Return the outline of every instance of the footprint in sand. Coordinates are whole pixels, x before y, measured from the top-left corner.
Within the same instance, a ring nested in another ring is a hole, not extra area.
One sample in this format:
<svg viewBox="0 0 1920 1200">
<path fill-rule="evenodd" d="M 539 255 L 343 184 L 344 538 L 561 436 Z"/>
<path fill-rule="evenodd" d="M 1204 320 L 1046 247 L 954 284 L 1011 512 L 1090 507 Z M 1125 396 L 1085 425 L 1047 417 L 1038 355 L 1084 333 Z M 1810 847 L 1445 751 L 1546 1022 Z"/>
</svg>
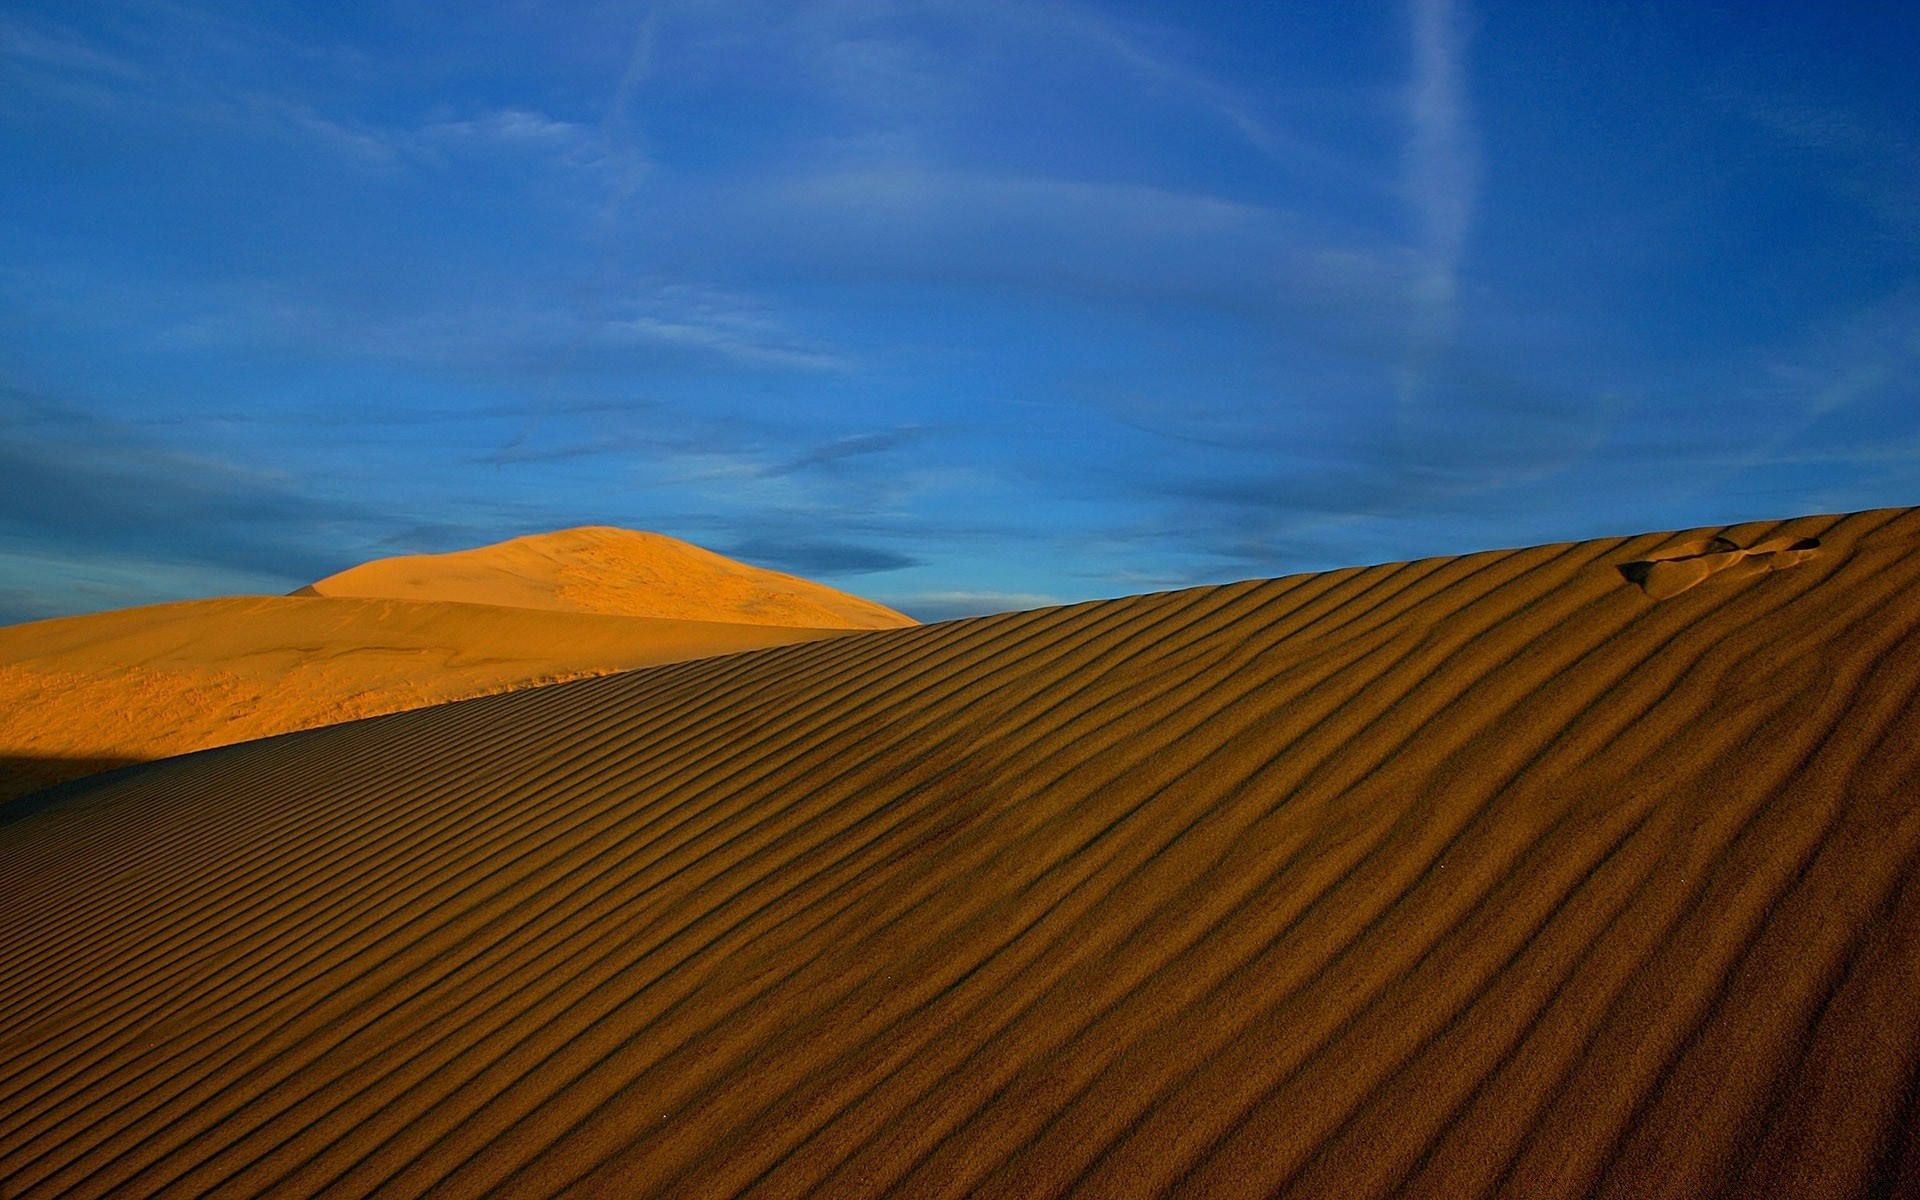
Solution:
<svg viewBox="0 0 1920 1200">
<path fill-rule="evenodd" d="M 1623 577 L 1637 585 L 1652 599 L 1665 599 L 1692 588 L 1709 577 L 1731 570 L 1734 578 L 1745 578 L 1796 565 L 1812 557 L 1821 543 L 1816 539 L 1785 536 L 1769 539 L 1744 549 L 1723 536 L 1668 548 L 1655 558 L 1623 564 L 1618 568 Z"/>
</svg>

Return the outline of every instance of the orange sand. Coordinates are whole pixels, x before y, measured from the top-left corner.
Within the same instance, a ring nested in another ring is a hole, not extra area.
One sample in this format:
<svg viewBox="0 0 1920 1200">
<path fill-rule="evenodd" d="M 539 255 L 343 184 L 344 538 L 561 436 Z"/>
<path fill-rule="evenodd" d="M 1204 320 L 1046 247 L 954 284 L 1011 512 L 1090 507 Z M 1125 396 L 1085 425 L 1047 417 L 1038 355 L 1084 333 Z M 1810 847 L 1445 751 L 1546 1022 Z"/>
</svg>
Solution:
<svg viewBox="0 0 1920 1200">
<path fill-rule="evenodd" d="M 227 747 L 68 785 L 0 813 L 0 1194 L 172 1196 L 1113 1197 L 1847 1197 L 1916 1195 L 1920 1174 L 1920 510 L 1894 510 L 1428 560 L 855 635 L 515 692 Z M 1784 559 L 1707 572 L 1686 589 L 1648 588 L 1649 564 L 1689 557 L 1712 540 Z"/>
<path fill-rule="evenodd" d="M 0 804 L 63 780 L 134 762 L 519 687 L 836 635 L 847 629 L 912 624 L 905 616 L 831 589 L 736 563 L 660 535 L 596 527 L 526 538 L 459 554 L 380 560 L 322 581 L 292 597 L 249 597 L 185 602 L 0 628 Z"/>
<path fill-rule="evenodd" d="M 812 628 L 891 628 L 914 624 L 911 618 L 879 605 L 797 577 L 743 564 L 667 536 L 610 527 L 580 527 L 453 553 L 387 558 L 349 569 L 301 589 L 296 595 L 458 601 L 563 611 L 700 620 L 721 620 Z"/>
</svg>

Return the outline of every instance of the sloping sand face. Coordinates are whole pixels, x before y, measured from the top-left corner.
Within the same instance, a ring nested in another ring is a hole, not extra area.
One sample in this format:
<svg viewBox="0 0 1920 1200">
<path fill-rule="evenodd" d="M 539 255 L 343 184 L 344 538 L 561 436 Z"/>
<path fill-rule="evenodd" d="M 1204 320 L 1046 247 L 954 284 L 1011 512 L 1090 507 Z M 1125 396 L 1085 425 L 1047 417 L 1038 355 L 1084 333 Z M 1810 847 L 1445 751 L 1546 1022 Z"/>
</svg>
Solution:
<svg viewBox="0 0 1920 1200">
<path fill-rule="evenodd" d="M 176 758 L 48 793 L 0 820 L 0 1190 L 9 1195 L 879 1196 L 1851 1196 L 1912 1194 L 1920 1170 L 1920 512 L 1901 510 L 1392 565 L 857 635 L 485 698 Z M 1735 547 L 1820 542 L 1787 570 L 1724 571 L 1656 600 L 1621 569 L 1721 535 Z"/>
<path fill-rule="evenodd" d="M 597 615 L 466 603 L 303 597 L 235 597 L 160 605 L 0 628 L 0 804 L 58 782 L 123 765 L 513 688 L 838 635 L 842 630 Z"/>
</svg>

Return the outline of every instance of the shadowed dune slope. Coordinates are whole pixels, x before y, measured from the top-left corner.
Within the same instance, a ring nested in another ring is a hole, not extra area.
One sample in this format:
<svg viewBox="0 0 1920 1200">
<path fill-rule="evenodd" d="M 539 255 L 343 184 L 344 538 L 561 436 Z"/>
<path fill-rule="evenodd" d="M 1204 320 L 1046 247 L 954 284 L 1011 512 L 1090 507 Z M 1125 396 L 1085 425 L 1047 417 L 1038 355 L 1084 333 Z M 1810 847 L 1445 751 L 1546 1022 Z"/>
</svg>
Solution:
<svg viewBox="0 0 1920 1200">
<path fill-rule="evenodd" d="M 851 636 L 494 696 L 171 759 L 49 792 L 0 820 L 0 1190 L 9 1195 L 871 1196 L 1911 1196 L 1920 1177 L 1920 511 L 1892 510 L 1337 571 Z M 1687 588 L 1645 565 L 1709 555 Z"/>
<path fill-rule="evenodd" d="M 665 535 L 601 526 L 588 526 L 516 538 L 482 548 L 441 554 L 400 556 L 365 563 L 307 586 L 294 595 L 460 601 L 562 611 L 819 628 L 892 628 L 915 624 L 910 617 L 870 601 L 801 578 L 741 563 Z"/>
<path fill-rule="evenodd" d="M 109 767 L 540 683 L 826 637 L 841 631 L 717 622 L 621 617 L 473 604 L 302 597 L 237 597 L 158 605 L 0 628 L 0 802 Z"/>
</svg>

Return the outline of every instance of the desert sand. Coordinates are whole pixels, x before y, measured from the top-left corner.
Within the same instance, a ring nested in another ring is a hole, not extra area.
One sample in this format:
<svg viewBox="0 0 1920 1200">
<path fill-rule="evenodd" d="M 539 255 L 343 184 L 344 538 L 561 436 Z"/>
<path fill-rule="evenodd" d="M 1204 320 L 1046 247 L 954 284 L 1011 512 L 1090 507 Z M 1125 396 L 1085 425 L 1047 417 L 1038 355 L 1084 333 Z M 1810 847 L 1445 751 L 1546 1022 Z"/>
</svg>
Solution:
<svg viewBox="0 0 1920 1200">
<path fill-rule="evenodd" d="M 1920 1193 L 1920 510 L 1881 511 L 1424 560 L 864 633 L 512 692 L 218 748 L 62 786 L 0 812 L 0 1194 L 165 1196 L 1838 1197 Z"/>
<path fill-rule="evenodd" d="M 872 602 L 794 576 L 744 564 L 665 535 L 603 526 L 589 526 L 518 538 L 473 550 L 384 558 L 332 575 L 297 591 L 296 595 L 470 602 L 561 611 L 694 620 L 721 620 L 794 627 L 876 629 L 912 625 L 911 618 Z"/>
<path fill-rule="evenodd" d="M 911 625 L 911 618 L 821 585 L 741 564 L 664 536 L 593 526 L 524 538 L 460 553 L 377 560 L 282 597 L 238 597 L 160 605 L 0 628 L 0 804 L 61 781 L 116 767 L 261 737 L 537 684 L 838 635 L 846 630 Z"/>
</svg>

